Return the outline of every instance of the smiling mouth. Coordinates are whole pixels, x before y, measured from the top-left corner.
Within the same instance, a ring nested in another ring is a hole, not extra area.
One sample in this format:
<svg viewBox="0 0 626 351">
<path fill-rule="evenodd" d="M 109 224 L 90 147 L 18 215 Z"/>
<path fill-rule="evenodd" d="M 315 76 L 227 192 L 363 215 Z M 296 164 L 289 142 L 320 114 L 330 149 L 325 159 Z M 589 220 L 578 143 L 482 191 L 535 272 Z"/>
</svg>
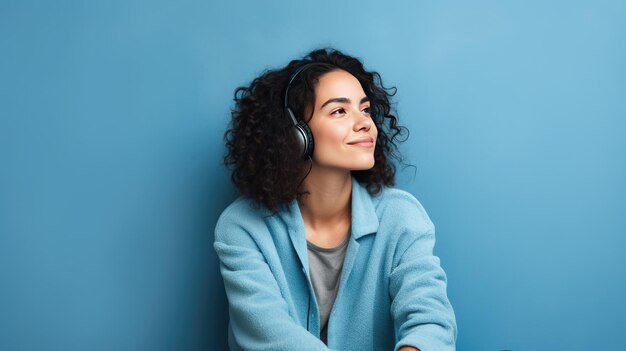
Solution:
<svg viewBox="0 0 626 351">
<path fill-rule="evenodd" d="M 371 140 L 365 140 L 361 141 L 349 143 L 347 144 L 349 145 L 354 146 L 365 147 L 369 147 L 367 148 L 374 146 L 374 142 Z"/>
</svg>

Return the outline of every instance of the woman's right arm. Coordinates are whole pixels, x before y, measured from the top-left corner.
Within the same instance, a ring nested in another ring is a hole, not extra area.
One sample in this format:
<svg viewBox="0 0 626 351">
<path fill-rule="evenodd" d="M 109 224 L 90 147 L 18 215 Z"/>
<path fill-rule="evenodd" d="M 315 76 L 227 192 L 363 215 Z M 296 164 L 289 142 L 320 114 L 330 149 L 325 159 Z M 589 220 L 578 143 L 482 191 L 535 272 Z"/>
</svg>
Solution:
<svg viewBox="0 0 626 351">
<path fill-rule="evenodd" d="M 245 350 L 328 350 L 325 344 L 319 339 L 294 321 L 288 311 L 288 306 L 281 293 L 278 285 L 266 261 L 252 237 L 243 227 L 223 215 L 216 226 L 214 247 L 220 261 L 220 269 L 223 279 L 229 305 L 230 323 L 235 341 L 238 346 Z"/>
</svg>

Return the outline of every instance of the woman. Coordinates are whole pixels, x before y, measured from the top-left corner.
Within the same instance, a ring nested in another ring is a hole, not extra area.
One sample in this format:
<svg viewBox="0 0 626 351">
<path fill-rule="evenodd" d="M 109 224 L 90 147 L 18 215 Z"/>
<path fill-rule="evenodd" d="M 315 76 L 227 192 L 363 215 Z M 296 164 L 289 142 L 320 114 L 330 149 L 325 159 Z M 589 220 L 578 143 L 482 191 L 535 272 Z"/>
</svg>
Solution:
<svg viewBox="0 0 626 351">
<path fill-rule="evenodd" d="M 234 350 L 447 350 L 455 349 L 456 325 L 454 314 L 446 294 L 446 276 L 433 252 L 435 238 L 433 224 L 419 202 L 409 193 L 393 188 L 395 171 L 390 159 L 396 156 L 395 140 L 402 132 L 390 108 L 390 96 L 378 73 L 366 71 L 359 60 L 332 49 L 314 50 L 301 60 L 293 60 L 284 68 L 264 72 L 248 86 L 236 89 L 231 128 L 225 134 L 227 149 L 225 163 L 233 168 L 232 181 L 243 195 L 224 210 L 216 226 L 214 247 L 218 255 L 229 305 L 229 346 Z"/>
</svg>

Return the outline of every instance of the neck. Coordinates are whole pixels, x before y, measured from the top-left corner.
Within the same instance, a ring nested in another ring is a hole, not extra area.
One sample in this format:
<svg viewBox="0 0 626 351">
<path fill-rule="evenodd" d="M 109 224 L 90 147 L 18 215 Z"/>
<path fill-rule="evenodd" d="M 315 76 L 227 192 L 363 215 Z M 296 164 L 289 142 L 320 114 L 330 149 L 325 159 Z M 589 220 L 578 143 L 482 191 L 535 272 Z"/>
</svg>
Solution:
<svg viewBox="0 0 626 351">
<path fill-rule="evenodd" d="M 351 203 L 352 181 L 350 171 L 342 170 L 324 169 L 318 168 L 314 164 L 311 171 L 303 183 L 303 189 L 309 192 L 309 194 L 304 195 L 298 202 L 304 221 L 309 224 L 312 228 L 321 227 L 343 221 L 349 220 L 351 212 Z"/>
</svg>

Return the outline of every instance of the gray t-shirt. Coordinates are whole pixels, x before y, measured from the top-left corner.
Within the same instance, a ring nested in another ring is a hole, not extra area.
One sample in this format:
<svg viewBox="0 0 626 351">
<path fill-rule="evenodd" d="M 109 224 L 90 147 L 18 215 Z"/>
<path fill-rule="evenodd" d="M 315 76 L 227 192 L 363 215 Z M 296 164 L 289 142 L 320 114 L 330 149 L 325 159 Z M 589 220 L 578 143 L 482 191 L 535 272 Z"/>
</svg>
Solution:
<svg viewBox="0 0 626 351">
<path fill-rule="evenodd" d="M 320 312 L 320 339 L 327 344 L 327 326 L 329 315 L 335 300 L 338 288 L 346 250 L 349 239 L 349 234 L 344 241 L 336 247 L 332 248 L 321 248 L 312 243 L 307 240 L 308 255 L 310 275 Z"/>
</svg>

